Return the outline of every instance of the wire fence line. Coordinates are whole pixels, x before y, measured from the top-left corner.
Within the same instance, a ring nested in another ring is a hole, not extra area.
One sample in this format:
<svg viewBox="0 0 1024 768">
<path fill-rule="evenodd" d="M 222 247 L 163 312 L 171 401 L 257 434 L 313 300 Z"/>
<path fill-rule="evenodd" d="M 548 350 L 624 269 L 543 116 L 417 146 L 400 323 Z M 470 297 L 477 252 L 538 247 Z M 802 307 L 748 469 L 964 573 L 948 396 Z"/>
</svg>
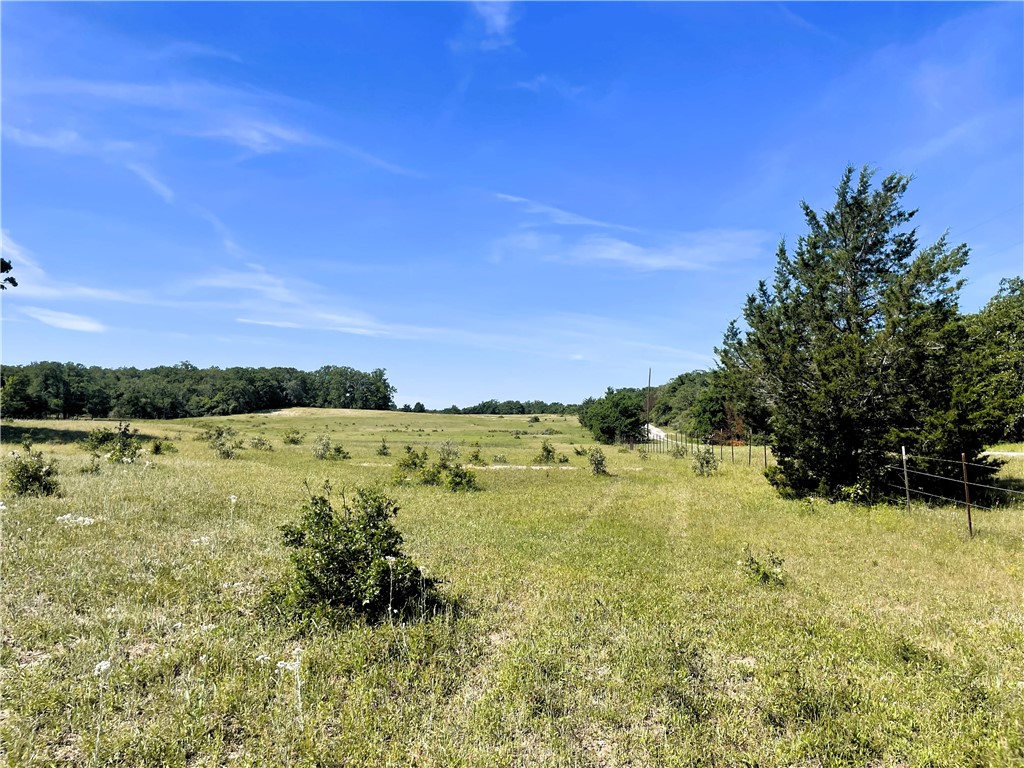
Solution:
<svg viewBox="0 0 1024 768">
<path fill-rule="evenodd" d="M 683 432 L 663 432 L 659 434 L 650 434 L 647 439 L 631 440 L 621 440 L 617 443 L 631 450 L 640 450 L 647 453 L 668 454 L 679 456 L 687 456 L 699 448 L 712 450 L 721 462 L 725 462 L 763 468 L 774 465 L 775 461 L 768 445 L 767 435 L 750 434 L 744 439 L 710 442 L 706 436 L 691 435 Z"/>
</svg>

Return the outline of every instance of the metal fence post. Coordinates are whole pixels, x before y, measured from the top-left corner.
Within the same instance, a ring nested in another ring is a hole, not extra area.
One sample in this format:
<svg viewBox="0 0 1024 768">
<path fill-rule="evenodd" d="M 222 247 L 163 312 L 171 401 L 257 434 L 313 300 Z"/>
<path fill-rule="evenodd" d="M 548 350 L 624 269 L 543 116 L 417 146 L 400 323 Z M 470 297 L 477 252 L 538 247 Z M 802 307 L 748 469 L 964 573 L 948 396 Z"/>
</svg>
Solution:
<svg viewBox="0 0 1024 768">
<path fill-rule="evenodd" d="M 967 520 L 969 533 L 969 537 L 973 539 L 973 531 L 971 511 L 971 506 L 969 492 L 969 486 L 965 453 L 961 453 L 961 457 L 963 474 Z"/>
<path fill-rule="evenodd" d="M 909 512 L 911 508 L 909 480 L 907 465 L 907 456 L 905 446 L 901 446 L 901 450 L 905 483 L 906 501 L 907 511 Z"/>
</svg>

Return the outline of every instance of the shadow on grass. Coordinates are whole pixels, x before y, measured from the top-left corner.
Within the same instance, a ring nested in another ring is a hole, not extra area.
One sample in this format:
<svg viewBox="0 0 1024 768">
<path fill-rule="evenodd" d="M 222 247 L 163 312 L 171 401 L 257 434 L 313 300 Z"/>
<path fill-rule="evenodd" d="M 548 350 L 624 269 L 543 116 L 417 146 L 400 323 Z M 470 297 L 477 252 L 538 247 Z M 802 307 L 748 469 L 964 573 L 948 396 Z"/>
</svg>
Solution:
<svg viewBox="0 0 1024 768">
<path fill-rule="evenodd" d="M 59 444 L 63 445 L 77 443 L 86 439 L 92 430 L 82 427 L 32 427 L 4 424 L 0 428 L 0 444 L 7 446 L 20 446 L 27 441 L 34 445 L 41 444 Z M 139 432 L 138 438 L 142 440 L 160 439 L 157 435 Z"/>
</svg>

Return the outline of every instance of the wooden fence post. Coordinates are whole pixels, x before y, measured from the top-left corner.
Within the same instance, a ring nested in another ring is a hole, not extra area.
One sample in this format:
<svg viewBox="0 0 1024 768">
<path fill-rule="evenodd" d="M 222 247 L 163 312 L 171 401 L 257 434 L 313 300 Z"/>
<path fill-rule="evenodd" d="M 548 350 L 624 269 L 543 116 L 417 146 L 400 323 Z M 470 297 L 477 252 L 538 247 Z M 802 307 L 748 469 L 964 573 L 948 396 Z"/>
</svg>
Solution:
<svg viewBox="0 0 1024 768">
<path fill-rule="evenodd" d="M 969 533 L 969 537 L 973 539 L 973 530 L 971 512 L 971 508 L 969 492 L 969 485 L 968 481 L 966 460 L 965 453 L 961 453 L 961 457 L 963 474 L 967 519 Z"/>
</svg>

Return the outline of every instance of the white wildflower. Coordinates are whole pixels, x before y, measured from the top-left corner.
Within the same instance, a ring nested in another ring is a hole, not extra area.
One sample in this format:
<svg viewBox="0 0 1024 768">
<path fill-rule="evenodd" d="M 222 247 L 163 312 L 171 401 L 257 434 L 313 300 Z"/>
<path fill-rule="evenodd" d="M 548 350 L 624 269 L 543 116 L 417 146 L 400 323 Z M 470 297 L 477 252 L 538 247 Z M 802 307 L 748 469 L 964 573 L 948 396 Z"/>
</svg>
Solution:
<svg viewBox="0 0 1024 768">
<path fill-rule="evenodd" d="M 93 518 L 84 516 L 72 516 L 71 513 L 56 517 L 56 522 L 63 523 L 69 525 L 79 525 L 86 526 L 94 524 L 97 521 Z"/>
<path fill-rule="evenodd" d="M 290 662 L 282 660 L 277 662 L 276 667 L 279 670 L 286 670 L 297 674 L 301 665 L 301 661 L 297 659 Z"/>
<path fill-rule="evenodd" d="M 228 497 L 232 506 L 233 506 L 237 503 L 238 499 L 237 495 L 232 495 Z"/>
<path fill-rule="evenodd" d="M 103 660 L 95 665 L 93 675 L 99 677 L 106 677 L 109 673 L 111 666 L 111 660 Z"/>
<path fill-rule="evenodd" d="M 266 654 L 261 654 L 256 657 L 256 661 L 261 664 L 265 664 L 266 662 L 270 661 L 270 656 Z"/>
</svg>

